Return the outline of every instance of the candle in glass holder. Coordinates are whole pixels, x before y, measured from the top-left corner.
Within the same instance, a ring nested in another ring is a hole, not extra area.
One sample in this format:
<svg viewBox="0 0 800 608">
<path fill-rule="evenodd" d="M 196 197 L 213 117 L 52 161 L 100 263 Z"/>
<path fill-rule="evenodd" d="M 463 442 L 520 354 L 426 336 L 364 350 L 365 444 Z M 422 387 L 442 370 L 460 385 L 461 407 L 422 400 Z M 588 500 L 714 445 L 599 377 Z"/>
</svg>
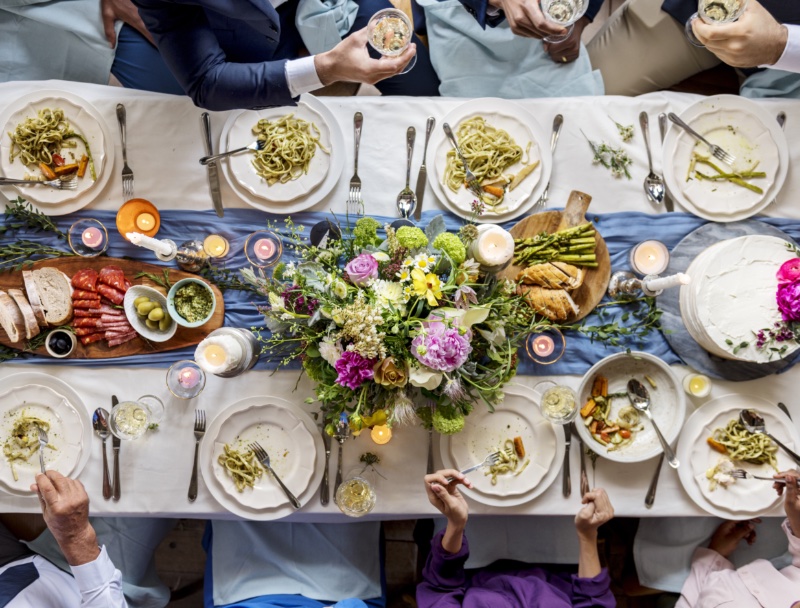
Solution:
<svg viewBox="0 0 800 608">
<path fill-rule="evenodd" d="M 645 288 L 651 292 L 659 292 L 673 287 L 691 284 L 691 278 L 689 275 L 682 273 L 675 273 L 677 274 L 665 277 L 658 277 L 646 278 L 644 282 Z"/>
<path fill-rule="evenodd" d="M 171 241 L 159 240 L 136 232 L 132 232 L 125 235 L 128 240 L 133 244 L 150 250 L 162 257 L 174 256 L 176 249 L 175 245 Z"/>
<path fill-rule="evenodd" d="M 686 392 L 693 396 L 702 398 L 708 396 L 711 391 L 711 381 L 707 376 L 700 374 L 689 374 L 683 378 L 683 387 Z"/>
<path fill-rule="evenodd" d="M 644 275 L 657 275 L 663 272 L 668 266 L 670 257 L 667 247 L 659 241 L 653 240 L 641 242 L 631 250 L 630 259 L 630 263 L 633 270 L 639 274 Z"/>
<path fill-rule="evenodd" d="M 229 372 L 240 364 L 244 357 L 244 353 L 241 344 L 233 335 L 211 335 L 199 343 L 195 352 L 195 360 L 198 366 L 207 373 L 214 374 L 223 374 Z"/>
<path fill-rule="evenodd" d="M 555 349 L 555 342 L 550 336 L 544 335 L 538 335 L 532 342 L 532 349 L 537 356 L 543 358 L 552 354 Z"/>
<path fill-rule="evenodd" d="M 185 388 L 194 388 L 199 382 L 201 377 L 199 372 L 196 368 L 187 366 L 178 371 L 178 381 L 181 386 Z"/>
<path fill-rule="evenodd" d="M 375 443 L 379 445 L 383 445 L 389 442 L 392 437 L 392 433 L 390 427 L 385 425 L 375 425 L 372 429 L 370 436 Z"/>
<path fill-rule="evenodd" d="M 260 238 L 254 245 L 254 253 L 259 260 L 268 260 L 275 254 L 276 246 L 272 240 L 267 238 Z"/>
<path fill-rule="evenodd" d="M 471 248 L 471 254 L 474 259 L 481 264 L 487 267 L 499 267 L 504 265 L 512 259 L 514 252 L 514 240 L 511 234 L 499 226 L 493 225 L 485 225 L 480 227 L 478 236 Z"/>
<path fill-rule="evenodd" d="M 155 227 L 155 218 L 152 213 L 144 212 L 138 215 L 135 220 L 136 227 L 143 232 L 147 232 L 151 230 Z"/>
<path fill-rule="evenodd" d="M 81 240 L 84 245 L 89 248 L 94 249 L 102 245 L 104 239 L 101 230 L 95 227 L 88 227 L 81 233 Z"/>
<path fill-rule="evenodd" d="M 224 257 L 229 252 L 229 242 L 223 237 L 219 235 L 213 234 L 206 237 L 203 243 L 204 250 L 209 257 L 215 258 Z"/>
</svg>

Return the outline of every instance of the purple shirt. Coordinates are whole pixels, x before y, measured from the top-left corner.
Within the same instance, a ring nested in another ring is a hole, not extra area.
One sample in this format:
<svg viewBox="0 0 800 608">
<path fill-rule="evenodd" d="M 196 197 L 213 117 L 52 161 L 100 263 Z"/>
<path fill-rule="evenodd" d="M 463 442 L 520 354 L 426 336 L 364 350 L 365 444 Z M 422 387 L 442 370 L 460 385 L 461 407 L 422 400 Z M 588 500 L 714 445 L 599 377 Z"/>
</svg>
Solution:
<svg viewBox="0 0 800 608">
<path fill-rule="evenodd" d="M 464 536 L 461 550 L 455 554 L 448 553 L 441 546 L 443 531 L 432 539 L 432 550 L 423 572 L 423 581 L 417 588 L 418 608 L 449 608 L 453 607 L 476 608 L 614 608 L 617 602 L 610 590 L 610 578 L 605 568 L 594 578 L 581 578 L 576 575 L 558 575 L 536 567 L 504 571 L 485 569 L 469 574 L 463 568 L 469 554 L 468 541 Z"/>
</svg>

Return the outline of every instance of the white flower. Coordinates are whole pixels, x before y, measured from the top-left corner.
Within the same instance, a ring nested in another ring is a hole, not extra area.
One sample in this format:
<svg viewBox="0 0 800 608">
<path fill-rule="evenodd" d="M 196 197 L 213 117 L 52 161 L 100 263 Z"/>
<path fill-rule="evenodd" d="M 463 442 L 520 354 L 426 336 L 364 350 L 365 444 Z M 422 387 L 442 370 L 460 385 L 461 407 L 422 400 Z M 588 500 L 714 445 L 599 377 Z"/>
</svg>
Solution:
<svg viewBox="0 0 800 608">
<path fill-rule="evenodd" d="M 380 251 L 370 252 L 371 256 L 380 263 L 385 262 L 389 262 L 391 258 L 387 253 Z"/>
<path fill-rule="evenodd" d="M 269 291 L 268 297 L 270 305 L 273 310 L 285 310 L 285 304 L 283 298 L 277 294 Z"/>
<path fill-rule="evenodd" d="M 414 257 L 414 266 L 425 272 L 426 272 L 432 267 L 435 262 L 435 258 L 425 253 L 421 253 Z"/>
<path fill-rule="evenodd" d="M 375 280 L 371 287 L 376 298 L 376 302 L 379 308 L 386 310 L 392 307 L 399 311 L 401 315 L 405 315 L 405 305 L 406 299 L 403 292 L 403 287 L 400 283 L 381 280 Z"/>
<path fill-rule="evenodd" d="M 333 367 L 340 357 L 341 358 L 343 350 L 340 341 L 333 342 L 327 338 L 319 344 L 320 356 Z"/>
<path fill-rule="evenodd" d="M 443 373 L 441 372 L 435 371 L 423 366 L 417 367 L 412 366 L 409 375 L 409 381 L 413 386 L 434 390 L 441 384 L 443 377 Z"/>
<path fill-rule="evenodd" d="M 401 269 L 396 275 L 399 279 L 401 283 L 404 283 L 410 281 L 411 277 L 410 271 L 406 268 Z"/>
<path fill-rule="evenodd" d="M 402 267 L 407 268 L 411 268 L 414 264 L 414 259 L 412 258 L 407 258 L 401 263 Z"/>
<path fill-rule="evenodd" d="M 294 262 L 289 262 L 285 267 L 284 272 L 284 276 L 294 274 L 296 267 Z"/>
<path fill-rule="evenodd" d="M 335 296 L 340 299 L 345 299 L 347 296 L 347 286 L 345 282 L 340 279 L 336 279 L 333 283 L 332 287 L 332 291 Z"/>
</svg>

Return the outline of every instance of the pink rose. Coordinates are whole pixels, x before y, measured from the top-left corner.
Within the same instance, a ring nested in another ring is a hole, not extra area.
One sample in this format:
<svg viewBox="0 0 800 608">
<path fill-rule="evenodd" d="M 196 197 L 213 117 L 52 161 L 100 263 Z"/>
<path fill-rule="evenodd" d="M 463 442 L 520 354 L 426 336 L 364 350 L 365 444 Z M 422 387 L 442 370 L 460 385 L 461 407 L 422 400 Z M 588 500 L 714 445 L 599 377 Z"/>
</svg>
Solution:
<svg viewBox="0 0 800 608">
<path fill-rule="evenodd" d="M 371 254 L 365 253 L 354 258 L 346 265 L 345 270 L 351 282 L 356 286 L 363 287 L 370 281 L 378 277 L 378 262 Z"/>
<path fill-rule="evenodd" d="M 785 322 L 795 322 L 800 321 L 800 283 L 790 283 L 779 286 L 776 297 L 778 307 Z"/>
<path fill-rule="evenodd" d="M 783 285 L 788 283 L 792 283 L 800 280 L 800 258 L 794 258 L 785 262 L 780 268 L 777 274 L 779 285 Z"/>
</svg>

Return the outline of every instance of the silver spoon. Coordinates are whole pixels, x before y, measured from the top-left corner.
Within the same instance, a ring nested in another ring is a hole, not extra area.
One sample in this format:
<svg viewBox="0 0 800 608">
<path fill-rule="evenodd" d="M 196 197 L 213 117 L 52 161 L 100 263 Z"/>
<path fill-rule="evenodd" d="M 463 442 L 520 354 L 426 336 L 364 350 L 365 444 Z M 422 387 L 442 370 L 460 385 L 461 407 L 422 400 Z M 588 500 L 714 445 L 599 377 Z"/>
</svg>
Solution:
<svg viewBox="0 0 800 608">
<path fill-rule="evenodd" d="M 670 466 L 677 469 L 679 465 L 679 463 L 671 447 L 662 434 L 659 428 L 655 422 L 649 409 L 650 405 L 650 399 L 649 394 L 646 388 L 642 383 L 635 379 L 631 379 L 627 385 L 627 389 L 628 397 L 633 407 L 639 411 L 644 413 L 652 423 L 667 459 Z"/>
<path fill-rule="evenodd" d="M 744 409 L 740 411 L 739 418 L 740 422 L 748 432 L 755 434 L 763 434 L 767 436 L 789 455 L 796 463 L 800 464 L 800 456 L 777 439 L 772 435 L 766 431 L 764 419 L 754 410 L 750 409 Z"/>
<path fill-rule="evenodd" d="M 415 140 L 415 129 L 413 126 L 408 128 L 407 133 L 407 170 L 405 187 L 398 195 L 396 204 L 399 212 L 402 218 L 408 218 L 413 212 L 416 206 L 416 196 L 414 192 L 410 187 L 410 175 L 413 151 Z"/>
<path fill-rule="evenodd" d="M 106 449 L 106 441 L 110 433 L 108 426 L 108 420 L 109 412 L 103 408 L 97 408 L 93 415 L 93 426 L 95 433 L 102 439 L 103 469 L 103 497 L 107 500 L 111 498 L 112 492 L 109 473 Z"/>
<path fill-rule="evenodd" d="M 338 456 L 337 471 L 334 488 L 334 502 L 336 502 L 336 494 L 342 482 L 343 474 L 343 447 L 344 443 L 348 438 L 350 434 L 350 427 L 346 416 L 341 416 L 339 421 L 336 426 L 333 437 L 339 444 L 338 451 Z"/>
<path fill-rule="evenodd" d="M 655 173 L 653 168 L 649 136 L 649 125 L 648 114 L 643 111 L 639 116 L 640 126 L 643 134 L 648 160 L 649 172 L 644 181 L 644 189 L 647 196 L 650 201 L 656 204 L 662 204 L 666 192 L 663 178 Z"/>
<path fill-rule="evenodd" d="M 247 146 L 228 151 L 214 155 L 205 156 L 201 158 L 199 162 L 204 165 L 206 165 L 217 160 L 233 155 L 246 150 L 259 151 L 265 148 L 267 143 L 267 139 L 260 139 Z"/>
</svg>

